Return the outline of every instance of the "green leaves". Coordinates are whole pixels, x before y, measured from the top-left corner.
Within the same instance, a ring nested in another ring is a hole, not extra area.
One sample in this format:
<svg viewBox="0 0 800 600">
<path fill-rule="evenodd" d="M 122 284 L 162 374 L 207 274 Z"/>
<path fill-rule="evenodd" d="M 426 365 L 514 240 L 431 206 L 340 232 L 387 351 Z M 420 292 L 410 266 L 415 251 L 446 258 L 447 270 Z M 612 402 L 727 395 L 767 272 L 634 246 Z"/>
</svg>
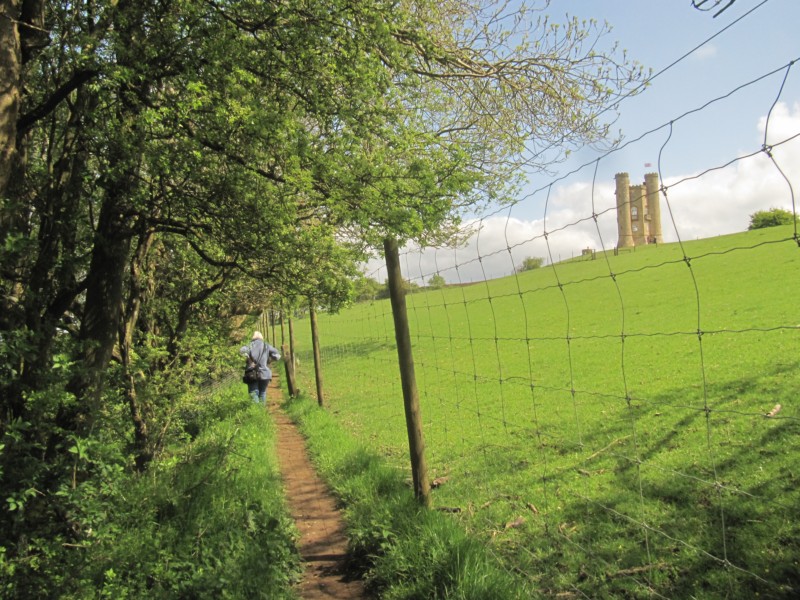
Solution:
<svg viewBox="0 0 800 600">
<path fill-rule="evenodd" d="M 772 208 L 770 209 L 757 211 L 750 216 L 750 223 L 747 230 L 759 229 L 763 228 L 784 225 L 788 225 L 796 222 L 797 218 L 791 211 L 778 208 Z"/>
<path fill-rule="evenodd" d="M 7 509 L 12 512 L 17 511 L 22 511 L 26 503 L 26 499 L 30 497 L 35 496 L 35 491 L 30 488 L 23 492 L 23 495 L 19 497 L 10 497 L 6 498 Z"/>
<path fill-rule="evenodd" d="M 632 70 L 605 57 L 590 41 L 594 26 L 533 27 L 522 9 L 511 16 L 475 0 L 348 1 L 306 0 L 302 2 L 154 0 L 92 0 L 83 4 L 46 2 L 42 5 L 51 42 L 25 63 L 22 110 L 24 157 L 14 189 L 3 196 L 0 259 L 2 283 L 0 394 L 5 421 L 1 425 L 4 496 L 14 513 L 36 504 L 36 517 L 13 531 L 14 540 L 38 538 L 50 551 L 68 538 L 87 539 L 73 524 L 95 528 L 104 511 L 103 471 L 133 464 L 134 448 L 158 451 L 185 434 L 182 395 L 200 379 L 226 371 L 232 316 L 311 297 L 317 305 L 336 311 L 351 295 L 356 264 L 387 237 L 438 244 L 451 238 L 463 213 L 485 203 L 507 200 L 520 180 L 518 167 L 545 161 L 521 156 L 558 143 L 597 138 L 597 108 L 635 78 Z M 79 515 L 69 526 L 49 522 L 54 510 Z M 107 593 L 112 594 L 121 571 L 106 572 Z M 26 556 L 11 556 L 11 564 L 23 564 Z M 40 488 L 47 499 L 25 495 Z"/>
</svg>

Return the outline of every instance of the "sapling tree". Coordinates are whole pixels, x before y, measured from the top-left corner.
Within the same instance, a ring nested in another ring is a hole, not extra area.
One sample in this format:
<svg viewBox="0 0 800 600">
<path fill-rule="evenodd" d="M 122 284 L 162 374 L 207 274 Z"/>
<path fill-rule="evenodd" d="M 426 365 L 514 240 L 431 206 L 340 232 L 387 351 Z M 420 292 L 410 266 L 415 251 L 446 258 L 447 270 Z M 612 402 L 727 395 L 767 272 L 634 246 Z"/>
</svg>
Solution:
<svg viewBox="0 0 800 600">
<path fill-rule="evenodd" d="M 412 240 L 423 245 L 447 242 L 456 233 L 461 214 L 486 203 L 508 201 L 522 178 L 522 169 L 544 169 L 575 145 L 607 139 L 610 120 L 602 120 L 618 97 L 635 89 L 644 73 L 636 66 L 597 50 L 597 37 L 606 31 L 592 22 L 552 23 L 542 15 L 531 22 L 526 4 L 502 3 L 488 7 L 473 0 L 422 1 L 407 3 L 412 9 L 400 19 L 387 23 L 387 35 L 378 50 L 393 74 L 381 102 L 389 118 L 368 136 L 342 139 L 340 167 L 325 174 L 325 201 L 334 220 L 371 248 L 383 248 L 388 270 L 412 464 L 414 494 L 425 504 L 429 503 L 421 424 L 398 254 L 401 244 Z M 392 44 L 405 51 L 392 54 Z"/>
</svg>

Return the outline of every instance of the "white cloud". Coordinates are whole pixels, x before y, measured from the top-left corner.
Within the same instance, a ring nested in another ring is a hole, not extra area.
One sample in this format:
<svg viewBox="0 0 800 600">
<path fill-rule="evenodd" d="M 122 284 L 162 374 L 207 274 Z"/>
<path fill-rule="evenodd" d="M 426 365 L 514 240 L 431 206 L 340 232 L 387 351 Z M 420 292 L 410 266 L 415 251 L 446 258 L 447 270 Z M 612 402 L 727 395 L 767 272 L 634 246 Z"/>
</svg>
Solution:
<svg viewBox="0 0 800 600">
<path fill-rule="evenodd" d="M 745 230 L 749 223 L 749 216 L 757 210 L 773 208 L 792 209 L 793 190 L 800 190 L 800 138 L 790 139 L 800 133 L 800 102 L 790 107 L 784 103 L 777 103 L 769 122 L 768 144 L 780 144 L 771 148 L 772 159 L 765 152 L 741 160 L 723 169 L 714 170 L 691 179 L 676 177 L 667 180 L 669 202 L 675 217 L 675 227 L 664 220 L 664 234 L 669 240 L 702 238 Z M 760 137 L 764 138 L 767 120 L 762 117 L 758 126 Z"/>
<path fill-rule="evenodd" d="M 421 252 L 406 249 L 402 261 L 404 276 L 422 284 L 439 272 L 449 283 L 470 282 L 510 275 L 526 256 L 539 256 L 549 263 L 580 255 L 583 248 L 612 249 L 617 243 L 614 182 L 596 184 L 593 191 L 591 182 L 574 181 L 555 186 L 540 218 L 521 218 L 527 207 L 521 202 L 507 211 L 468 224 L 476 231 L 464 247 L 456 249 L 426 249 Z M 752 212 L 773 207 L 792 210 L 792 190 L 800 190 L 800 137 L 791 138 L 800 134 L 800 102 L 790 107 L 784 103 L 777 103 L 769 120 L 768 144 L 772 144 L 771 158 L 764 152 L 706 172 L 667 177 L 664 182 L 667 192 L 661 199 L 662 227 L 665 242 L 703 238 L 746 230 Z M 367 273 L 381 281 L 386 278 L 381 259 L 369 262 Z M 764 139 L 767 120 L 765 116 L 758 124 L 759 138 Z"/>
<path fill-rule="evenodd" d="M 706 60 L 710 59 L 714 57 L 718 54 L 718 47 L 711 43 L 707 43 L 693 52 L 692 57 L 698 60 Z"/>
</svg>

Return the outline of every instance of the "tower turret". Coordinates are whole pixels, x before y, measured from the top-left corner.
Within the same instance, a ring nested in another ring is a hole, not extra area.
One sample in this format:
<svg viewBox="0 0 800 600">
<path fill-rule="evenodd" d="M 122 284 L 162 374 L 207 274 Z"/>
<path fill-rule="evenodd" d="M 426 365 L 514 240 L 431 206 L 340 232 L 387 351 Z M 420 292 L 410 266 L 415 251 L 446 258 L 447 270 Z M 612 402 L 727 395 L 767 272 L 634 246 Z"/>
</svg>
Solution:
<svg viewBox="0 0 800 600">
<path fill-rule="evenodd" d="M 648 228 L 648 223 L 645 217 L 646 212 L 645 207 L 645 185 L 634 185 L 630 187 L 630 208 L 631 228 L 634 247 L 647 244 Z"/>
<path fill-rule="evenodd" d="M 653 241 L 657 243 L 663 243 L 661 216 L 660 209 L 659 178 L 657 173 L 645 173 L 646 203 L 648 208 L 649 222 L 649 241 Z"/>
<path fill-rule="evenodd" d="M 618 230 L 618 242 L 617 247 L 632 247 L 634 244 L 631 227 L 630 192 L 629 176 L 628 173 L 619 173 L 615 175 Z"/>
</svg>

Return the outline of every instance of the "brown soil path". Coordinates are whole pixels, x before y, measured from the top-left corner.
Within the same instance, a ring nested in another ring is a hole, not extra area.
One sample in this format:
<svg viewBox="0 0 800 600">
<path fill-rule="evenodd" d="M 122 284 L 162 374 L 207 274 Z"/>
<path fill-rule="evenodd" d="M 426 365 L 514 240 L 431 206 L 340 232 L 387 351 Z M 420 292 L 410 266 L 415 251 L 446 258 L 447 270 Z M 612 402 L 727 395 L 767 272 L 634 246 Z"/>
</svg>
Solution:
<svg viewBox="0 0 800 600">
<path fill-rule="evenodd" d="M 311 464 L 304 439 L 292 421 L 281 409 L 282 393 L 276 376 L 268 390 L 268 408 L 276 425 L 278 458 L 290 511 L 300 533 L 298 546 L 305 568 L 303 579 L 298 588 L 299 596 L 305 600 L 332 599 L 367 599 L 363 584 L 360 580 L 351 580 L 346 573 L 347 544 L 342 519 L 330 490 L 319 477 Z"/>
</svg>

